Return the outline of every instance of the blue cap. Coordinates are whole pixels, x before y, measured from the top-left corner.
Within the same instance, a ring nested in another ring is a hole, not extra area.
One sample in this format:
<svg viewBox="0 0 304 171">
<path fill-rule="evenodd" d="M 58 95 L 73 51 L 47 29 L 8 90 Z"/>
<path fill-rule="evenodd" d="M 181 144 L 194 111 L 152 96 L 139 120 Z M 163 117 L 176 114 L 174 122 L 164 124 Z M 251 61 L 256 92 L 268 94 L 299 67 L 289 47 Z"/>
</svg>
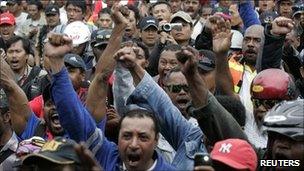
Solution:
<svg viewBox="0 0 304 171">
<path fill-rule="evenodd" d="M 79 55 L 70 53 L 68 55 L 67 53 L 64 57 L 64 61 L 65 65 L 68 65 L 75 68 L 79 68 L 85 71 L 86 70 L 86 66 L 84 61 Z"/>
</svg>

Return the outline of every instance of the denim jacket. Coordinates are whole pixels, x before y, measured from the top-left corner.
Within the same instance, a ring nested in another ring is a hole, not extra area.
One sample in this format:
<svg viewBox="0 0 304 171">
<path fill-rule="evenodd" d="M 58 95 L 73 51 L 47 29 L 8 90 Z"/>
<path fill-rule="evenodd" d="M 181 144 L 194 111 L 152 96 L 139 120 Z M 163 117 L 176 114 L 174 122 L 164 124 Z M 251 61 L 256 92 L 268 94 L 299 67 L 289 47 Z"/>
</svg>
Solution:
<svg viewBox="0 0 304 171">
<path fill-rule="evenodd" d="M 121 116 L 129 110 L 141 108 L 142 107 L 135 105 L 137 104 L 131 104 L 127 105 L 126 102 L 129 96 L 131 95 L 135 88 L 133 84 L 133 79 L 131 74 L 128 69 L 124 68 L 119 62 L 116 67 L 114 72 L 115 78 L 114 82 L 113 87 L 114 102 L 115 108 L 119 115 L 121 115 Z M 168 163 L 172 163 L 174 157 L 176 152 L 175 151 L 172 147 L 160 133 L 158 143 L 156 149 L 157 152 L 162 155 L 162 156 Z"/>
<path fill-rule="evenodd" d="M 160 124 L 161 129 L 161 133 L 176 151 L 176 154 L 172 163 L 178 170 L 193 170 L 194 160 L 194 154 L 197 152 L 206 152 L 206 149 L 203 143 L 203 133 L 199 127 L 195 126 L 184 118 L 178 109 L 172 102 L 171 100 L 161 87 L 160 88 L 150 75 L 146 72 L 142 80 L 137 86 L 127 101 L 127 104 L 133 104 L 135 103 L 142 107 L 146 107 L 151 109 L 154 113 L 158 119 Z"/>
</svg>

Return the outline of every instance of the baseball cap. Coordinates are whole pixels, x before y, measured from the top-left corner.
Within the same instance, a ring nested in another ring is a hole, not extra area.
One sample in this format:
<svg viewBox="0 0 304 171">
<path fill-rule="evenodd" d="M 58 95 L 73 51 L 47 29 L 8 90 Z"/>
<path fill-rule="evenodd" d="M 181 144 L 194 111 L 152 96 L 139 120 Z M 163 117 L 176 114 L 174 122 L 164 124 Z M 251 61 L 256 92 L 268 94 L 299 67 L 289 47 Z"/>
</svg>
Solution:
<svg viewBox="0 0 304 171">
<path fill-rule="evenodd" d="M 79 68 L 85 71 L 86 70 L 86 66 L 84 61 L 79 55 L 70 53 L 68 55 L 67 53 L 64 57 L 64 61 L 65 65 L 71 66 L 75 68 Z"/>
<path fill-rule="evenodd" d="M 207 50 L 199 50 L 199 54 L 200 54 L 198 58 L 198 67 L 204 71 L 208 72 L 214 70 L 215 68 L 215 55 L 213 51 Z"/>
<path fill-rule="evenodd" d="M 303 123 L 304 117 L 304 100 L 302 99 L 297 99 L 299 100 L 289 101 L 284 101 L 276 105 L 268 112 L 264 118 L 264 120 L 263 124 L 268 132 L 273 132 L 281 134 L 291 138 L 296 141 L 304 141 L 304 121 Z"/>
<path fill-rule="evenodd" d="M 53 4 L 50 4 L 46 6 L 45 9 L 45 15 L 52 14 L 59 14 L 59 7 L 58 6 Z"/>
<path fill-rule="evenodd" d="M 303 2 L 301 3 L 302 2 L 298 2 L 297 4 L 292 7 L 293 11 L 293 14 L 292 16 L 294 19 L 295 15 L 302 13 L 304 13 L 304 6 Z"/>
<path fill-rule="evenodd" d="M 170 24 L 171 22 L 172 24 L 173 20 L 175 20 L 177 18 L 181 18 L 182 19 L 188 23 L 190 23 L 192 26 L 192 21 L 191 16 L 187 13 L 183 11 L 179 11 L 175 13 L 171 16 Z"/>
<path fill-rule="evenodd" d="M 101 45 L 105 45 L 109 43 L 108 42 L 110 38 L 112 33 L 112 29 L 99 29 L 101 30 L 96 30 L 92 32 L 91 37 L 91 44 L 93 47 L 97 47 Z"/>
<path fill-rule="evenodd" d="M 0 16 L 0 25 L 5 24 L 15 25 L 15 17 L 13 16 L 14 15 L 8 12 L 4 12 L 6 13 L 2 13 Z"/>
<path fill-rule="evenodd" d="M 214 8 L 212 12 L 212 14 L 214 14 L 222 17 L 226 20 L 230 20 L 232 18 L 230 12 L 228 8 L 222 7 L 216 7 L 218 8 Z"/>
<path fill-rule="evenodd" d="M 267 69 L 260 72 L 253 80 L 251 86 L 251 94 L 252 98 L 256 99 L 267 100 L 290 100 L 296 98 L 297 94 L 297 92 L 295 84 L 293 80 L 289 75 L 289 74 L 279 69 L 275 69 L 273 68 L 271 69 Z"/>
<path fill-rule="evenodd" d="M 80 160 L 76 153 L 74 149 L 74 147 L 77 143 L 75 141 L 61 137 L 57 137 L 52 140 L 47 142 L 42 146 L 41 150 L 37 153 L 30 154 L 25 157 L 22 164 L 27 165 L 36 164 L 40 162 L 38 161 L 45 160 L 54 163 L 63 165 L 66 164 L 72 164 L 76 163 L 79 164 Z"/>
<path fill-rule="evenodd" d="M 6 7 L 7 3 L 7 1 L 1 1 L 0 3 L 0 7 Z"/>
<path fill-rule="evenodd" d="M 239 139 L 225 139 L 227 140 L 220 141 L 216 143 L 215 144 L 213 149 L 211 153 L 211 157 L 213 161 L 214 160 L 236 169 L 255 171 L 257 166 L 257 156 L 254 150 L 250 144 L 247 141 Z"/>
<path fill-rule="evenodd" d="M 271 23 L 275 18 L 279 16 L 277 13 L 278 12 L 270 11 L 267 11 L 263 12 L 260 16 L 260 23 L 261 21 L 262 25 L 265 25 Z"/>
<path fill-rule="evenodd" d="M 91 33 L 89 28 L 84 22 L 80 21 L 75 21 L 69 24 L 68 24 L 64 30 L 64 34 L 65 34 L 70 38 L 72 39 L 73 45 L 73 46 L 77 46 L 86 42 L 90 41 L 90 39 Z"/>
<path fill-rule="evenodd" d="M 144 30 L 151 26 L 156 27 L 154 28 L 158 29 L 158 25 L 159 25 L 158 21 L 155 17 L 151 16 L 147 16 L 147 17 L 142 18 L 139 23 L 139 28 L 142 30 Z"/>
</svg>

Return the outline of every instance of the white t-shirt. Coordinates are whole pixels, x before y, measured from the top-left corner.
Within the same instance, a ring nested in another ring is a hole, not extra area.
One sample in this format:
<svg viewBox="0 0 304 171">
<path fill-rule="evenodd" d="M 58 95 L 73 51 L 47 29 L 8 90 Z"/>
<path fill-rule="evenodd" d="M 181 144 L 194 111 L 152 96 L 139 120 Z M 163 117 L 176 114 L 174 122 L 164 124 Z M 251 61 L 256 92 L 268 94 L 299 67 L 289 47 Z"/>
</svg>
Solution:
<svg viewBox="0 0 304 171">
<path fill-rule="evenodd" d="M 15 34 L 20 35 L 18 34 L 21 27 L 23 25 L 27 18 L 28 14 L 24 12 L 20 12 L 22 13 L 17 17 L 15 17 L 16 25 Z"/>
</svg>

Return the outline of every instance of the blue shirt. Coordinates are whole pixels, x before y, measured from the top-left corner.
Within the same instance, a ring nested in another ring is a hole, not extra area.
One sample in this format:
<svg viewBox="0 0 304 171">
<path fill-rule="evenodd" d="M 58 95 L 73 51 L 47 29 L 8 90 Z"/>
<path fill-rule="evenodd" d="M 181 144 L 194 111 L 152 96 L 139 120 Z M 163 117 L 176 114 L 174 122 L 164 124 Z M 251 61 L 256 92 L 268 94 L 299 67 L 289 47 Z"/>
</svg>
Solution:
<svg viewBox="0 0 304 171">
<path fill-rule="evenodd" d="M 122 167 L 122 162 L 119 156 L 118 148 L 116 144 L 107 140 L 107 139 L 104 135 L 104 130 L 97 128 L 96 124 L 90 114 L 83 105 L 80 101 L 75 91 L 74 90 L 71 82 L 66 68 L 64 67 L 60 72 L 53 75 L 52 84 L 52 96 L 59 115 L 60 122 L 67 131 L 71 138 L 78 142 L 84 141 L 92 152 L 103 168 L 105 170 L 120 170 Z M 157 163 L 154 170 L 173 170 L 175 169 L 164 161 L 161 156 L 160 156 L 155 153 L 157 161 Z"/>
</svg>

